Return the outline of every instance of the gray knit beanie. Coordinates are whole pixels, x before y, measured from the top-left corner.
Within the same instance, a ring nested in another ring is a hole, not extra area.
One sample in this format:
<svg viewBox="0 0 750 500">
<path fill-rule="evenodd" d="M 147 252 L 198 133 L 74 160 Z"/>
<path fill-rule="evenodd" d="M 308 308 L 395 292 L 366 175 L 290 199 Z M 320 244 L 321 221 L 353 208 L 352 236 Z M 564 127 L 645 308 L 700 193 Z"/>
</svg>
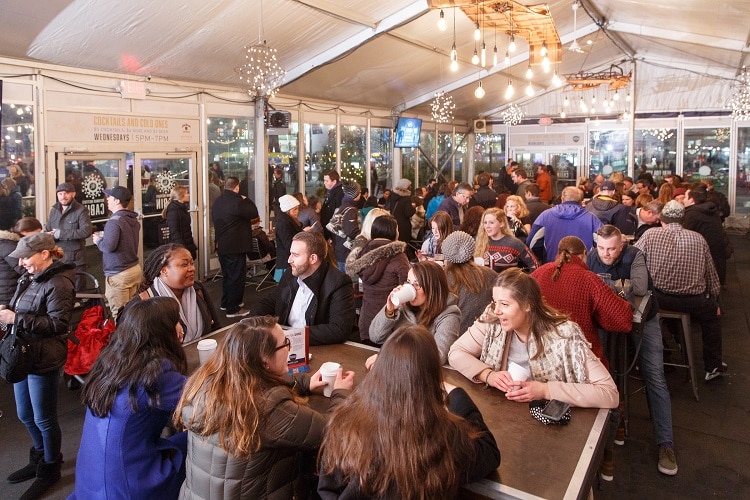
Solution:
<svg viewBox="0 0 750 500">
<path fill-rule="evenodd" d="M 455 264 L 459 264 L 467 262 L 473 259 L 476 244 L 474 238 L 466 232 L 460 231 L 454 231 L 445 238 L 441 245 L 443 255 L 445 260 Z"/>
</svg>

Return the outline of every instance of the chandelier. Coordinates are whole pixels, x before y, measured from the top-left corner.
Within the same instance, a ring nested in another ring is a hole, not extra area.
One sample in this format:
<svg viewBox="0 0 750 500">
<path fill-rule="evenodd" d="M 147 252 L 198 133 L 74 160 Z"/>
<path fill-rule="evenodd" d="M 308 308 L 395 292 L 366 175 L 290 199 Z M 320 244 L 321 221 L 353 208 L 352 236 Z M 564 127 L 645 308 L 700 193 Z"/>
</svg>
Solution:
<svg viewBox="0 0 750 500">
<path fill-rule="evenodd" d="M 452 121 L 454 118 L 454 111 L 456 106 L 451 95 L 446 95 L 444 91 L 435 92 L 435 96 L 431 104 L 432 116 L 437 123 L 446 123 Z"/>
<path fill-rule="evenodd" d="M 656 138 L 661 141 L 665 141 L 665 140 L 669 139 L 675 135 L 674 129 L 661 128 L 663 129 L 648 129 L 643 131 L 642 134 L 644 137 L 648 135 L 652 136 Z"/>
<path fill-rule="evenodd" d="M 242 47 L 245 52 L 245 63 L 235 69 L 239 76 L 240 85 L 247 94 L 253 99 L 273 97 L 283 82 L 286 72 L 277 62 L 276 49 L 268 47 L 265 40 L 260 44 Z"/>
<path fill-rule="evenodd" d="M 520 124 L 524 115 L 524 114 L 516 104 L 512 104 L 502 111 L 501 116 L 502 120 L 506 125 L 513 126 Z"/>
<path fill-rule="evenodd" d="M 729 107 L 732 109 L 731 116 L 734 120 L 750 120 L 750 77 L 745 66 L 744 65 L 738 79 L 733 87 L 732 95 L 729 102 Z"/>
</svg>

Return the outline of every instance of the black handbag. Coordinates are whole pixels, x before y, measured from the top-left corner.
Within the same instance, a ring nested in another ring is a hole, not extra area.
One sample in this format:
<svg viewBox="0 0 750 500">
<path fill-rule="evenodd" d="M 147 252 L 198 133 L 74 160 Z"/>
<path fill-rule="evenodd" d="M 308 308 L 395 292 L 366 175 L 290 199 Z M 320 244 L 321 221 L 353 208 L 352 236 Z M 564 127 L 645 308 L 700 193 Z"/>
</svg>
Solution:
<svg viewBox="0 0 750 500">
<path fill-rule="evenodd" d="M 0 343 L 0 376 L 8 382 L 13 383 L 20 382 L 27 378 L 32 366 L 32 356 L 29 341 L 23 336 L 18 334 L 16 324 L 7 332 Z"/>
</svg>

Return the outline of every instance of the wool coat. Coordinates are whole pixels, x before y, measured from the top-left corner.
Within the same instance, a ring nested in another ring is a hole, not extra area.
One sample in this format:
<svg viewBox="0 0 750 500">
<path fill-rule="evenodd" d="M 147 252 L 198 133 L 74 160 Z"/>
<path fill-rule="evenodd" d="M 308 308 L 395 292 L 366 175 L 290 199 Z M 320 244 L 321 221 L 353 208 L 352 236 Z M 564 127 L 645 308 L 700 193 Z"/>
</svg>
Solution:
<svg viewBox="0 0 750 500">
<path fill-rule="evenodd" d="M 182 244 L 190 253 L 194 260 L 197 256 L 197 247 L 192 234 L 190 214 L 185 204 L 173 199 L 166 207 L 166 215 L 165 219 L 169 228 L 169 241 L 172 243 Z"/>
</svg>

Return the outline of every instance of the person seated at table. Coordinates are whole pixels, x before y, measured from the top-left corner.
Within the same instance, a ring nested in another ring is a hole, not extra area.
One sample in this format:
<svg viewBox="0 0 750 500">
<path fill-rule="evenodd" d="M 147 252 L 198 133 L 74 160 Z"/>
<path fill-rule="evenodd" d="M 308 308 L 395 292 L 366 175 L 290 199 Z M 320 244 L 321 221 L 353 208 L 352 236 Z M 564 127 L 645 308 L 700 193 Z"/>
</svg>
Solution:
<svg viewBox="0 0 750 500">
<path fill-rule="evenodd" d="M 186 466 L 186 479 L 180 493 L 180 498 L 293 498 L 304 483 L 302 471 L 306 465 L 313 473 L 313 458 L 321 443 L 327 418 L 305 404 L 304 396 L 314 393 L 322 393 L 325 385 L 320 373 L 288 375 L 287 360 L 290 344 L 273 316 L 245 318 L 231 327 L 213 355 L 189 378 L 175 412 L 175 424 L 188 430 L 188 450 Z M 328 406 L 328 414 L 345 400 L 353 386 L 354 372 L 344 373 L 339 369 Z M 314 491 L 314 484 L 306 486 Z"/>
<path fill-rule="evenodd" d="M 492 299 L 492 289 L 498 274 L 487 267 L 477 265 L 473 260 L 475 241 L 473 237 L 462 231 L 455 231 L 448 236 L 443 243 L 443 248 L 445 263 L 444 267 L 450 291 L 458 296 L 458 306 L 461 312 L 460 333 L 465 332 L 481 314 Z"/>
<path fill-rule="evenodd" d="M 180 305 L 180 323 L 184 332 L 184 343 L 191 342 L 218 329 L 220 325 L 216 311 L 211 299 L 201 282 L 195 280 L 195 265 L 189 250 L 182 245 L 173 243 L 169 243 L 161 246 L 151 252 L 144 262 L 143 280 L 140 293 L 135 295 L 125 307 L 126 309 L 137 303 L 152 297 L 160 296 L 176 298 Z"/>
<path fill-rule="evenodd" d="M 385 215 L 376 218 L 372 223 L 370 232 L 372 238 L 352 260 L 352 252 L 347 259 L 346 270 L 348 275 L 358 275 L 362 281 L 363 293 L 358 323 L 360 339 L 370 341 L 369 330 L 373 318 L 384 305 L 392 289 L 406 280 L 409 269 L 409 261 L 405 253 L 406 243 L 397 240 L 398 229 L 396 219 L 390 215 Z"/>
<path fill-rule="evenodd" d="M 604 353 L 598 329 L 608 332 L 627 333 L 631 331 L 633 314 L 629 302 L 618 296 L 606 282 L 586 267 L 586 249 L 582 240 L 574 236 L 568 236 L 559 241 L 556 260 L 541 266 L 530 275 L 539 283 L 544 300 L 553 308 L 569 315 L 571 320 L 578 324 L 595 355 L 608 367 L 608 361 Z"/>
<path fill-rule="evenodd" d="M 182 330 L 178 303 L 173 298 L 155 297 L 135 304 L 122 313 L 117 329 L 112 334 L 110 343 L 102 349 L 82 389 L 82 400 L 87 407 L 81 441 L 76 462 L 75 487 L 70 499 L 115 498 L 176 498 L 185 476 L 186 433 L 178 433 L 167 439 L 161 438 L 162 431 L 169 422 L 183 389 L 187 371 L 187 361 L 181 344 Z"/>
<path fill-rule="evenodd" d="M 430 235 L 426 237 L 419 252 L 417 252 L 417 257 L 419 261 L 430 260 L 435 260 L 435 255 L 441 254 L 441 243 L 454 229 L 454 225 L 449 213 L 442 211 L 437 211 L 430 220 L 430 227 L 431 231 Z"/>
<path fill-rule="evenodd" d="M 614 408 L 618 406 L 619 396 L 616 386 L 609 372 L 591 350 L 579 326 L 562 313 L 552 308 L 543 300 L 540 287 L 534 279 L 517 268 L 507 270 L 498 275 L 493 291 L 493 300 L 484 313 L 450 348 L 449 364 L 470 380 L 502 390 L 508 400 L 526 403 L 543 399 L 556 399 L 577 407 Z M 514 380 L 508 369 L 511 362 L 526 368 L 530 373 L 529 380 Z"/>
<path fill-rule="evenodd" d="M 530 272 L 535 270 L 538 266 L 538 262 L 533 254 L 525 244 L 515 236 L 508 224 L 504 211 L 498 208 L 490 208 L 485 211 L 476 238 L 475 257 L 482 259 L 484 265 L 499 273 L 506 269 L 520 267 Z"/>
<path fill-rule="evenodd" d="M 386 303 L 373 319 L 370 328 L 370 339 L 377 344 L 382 344 L 398 327 L 410 325 L 421 325 L 428 329 L 432 334 L 438 347 L 441 363 L 445 364 L 450 347 L 458 337 L 461 318 L 461 313 L 457 305 L 457 297 L 450 293 L 446 276 L 441 266 L 434 262 L 425 261 L 414 264 L 408 272 L 406 283 L 395 287 L 388 296 Z M 402 289 L 407 284 L 415 289 L 417 295 L 407 303 L 394 304 L 394 295 Z"/>
<path fill-rule="evenodd" d="M 352 262 L 358 258 L 363 249 L 372 239 L 371 231 L 374 220 L 382 216 L 391 214 L 387 210 L 376 207 L 369 211 L 363 219 L 360 232 L 353 240 L 352 247 L 346 260 L 345 267 L 350 266 Z M 351 277 L 355 277 L 356 273 L 353 274 L 346 271 Z"/>
<path fill-rule="evenodd" d="M 356 328 L 355 312 L 352 283 L 350 278 L 331 264 L 328 245 L 321 233 L 311 232 L 299 232 L 293 236 L 290 250 L 289 267 L 284 273 L 278 286 L 251 307 L 251 315 L 273 315 L 279 318 L 279 324 L 295 327 L 309 327 L 310 335 L 310 345 L 334 344 L 347 341 Z"/>
<path fill-rule="evenodd" d="M 429 331 L 419 324 L 398 328 L 386 342 L 370 373 L 331 417 L 320 450 L 318 492 L 324 500 L 340 498 L 456 498 L 462 485 L 481 479 L 499 466 L 501 457 L 496 441 L 484 422 L 481 413 L 464 390 L 442 382 L 440 355 Z"/>
</svg>

